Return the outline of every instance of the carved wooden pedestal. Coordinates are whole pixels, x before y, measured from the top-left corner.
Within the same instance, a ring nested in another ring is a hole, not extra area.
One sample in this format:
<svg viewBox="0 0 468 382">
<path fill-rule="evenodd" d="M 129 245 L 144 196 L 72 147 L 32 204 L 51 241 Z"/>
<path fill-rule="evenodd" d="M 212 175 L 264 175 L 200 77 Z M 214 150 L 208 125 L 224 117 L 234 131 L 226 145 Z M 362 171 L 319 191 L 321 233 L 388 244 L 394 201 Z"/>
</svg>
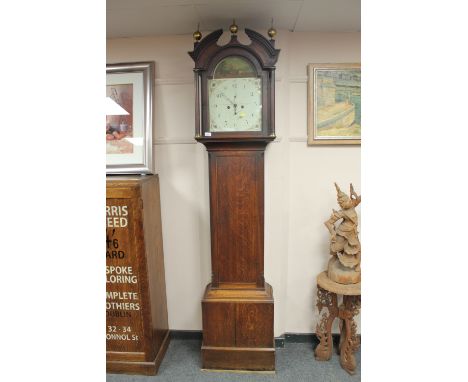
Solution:
<svg viewBox="0 0 468 382">
<path fill-rule="evenodd" d="M 359 313 L 360 307 L 360 283 L 347 285 L 335 283 L 327 277 L 327 272 L 322 272 L 317 278 L 317 306 L 321 317 L 316 328 L 316 334 L 320 341 L 315 351 L 315 358 L 319 361 L 326 361 L 331 359 L 333 344 L 331 331 L 333 322 L 335 318 L 340 318 L 340 342 L 339 346 L 340 362 L 341 366 L 350 374 L 354 374 L 356 363 L 354 354 L 359 347 L 359 340 L 357 336 L 356 325 L 353 318 Z M 338 298 L 337 294 L 343 294 L 343 303 L 338 307 Z"/>
<path fill-rule="evenodd" d="M 169 337 L 161 222 L 158 175 L 152 176 L 117 176 L 107 177 L 106 228 L 106 362 L 107 373 L 119 373 L 155 375 L 163 358 L 169 343 Z"/>
</svg>

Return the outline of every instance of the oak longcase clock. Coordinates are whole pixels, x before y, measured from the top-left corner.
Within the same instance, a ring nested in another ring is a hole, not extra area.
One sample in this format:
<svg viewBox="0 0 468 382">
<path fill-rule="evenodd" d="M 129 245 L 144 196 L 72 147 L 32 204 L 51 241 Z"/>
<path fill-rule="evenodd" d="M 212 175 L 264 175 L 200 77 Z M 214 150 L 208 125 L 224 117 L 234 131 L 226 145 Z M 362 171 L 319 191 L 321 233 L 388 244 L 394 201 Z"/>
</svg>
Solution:
<svg viewBox="0 0 468 382">
<path fill-rule="evenodd" d="M 216 44 L 223 31 L 218 29 L 194 44 L 194 50 L 189 53 L 195 63 L 196 107 L 195 138 L 207 147 L 209 163 L 212 280 L 207 286 L 202 302 L 203 327 L 202 368 L 211 369 L 275 370 L 273 298 L 272 288 L 264 280 L 264 156 L 266 145 L 275 138 L 274 117 L 274 105 L 275 65 L 280 51 L 274 47 L 274 39 L 269 40 L 253 30 L 244 29 L 251 42 L 246 46 L 237 40 L 237 25 L 231 25 L 231 41 L 223 46 Z M 273 39 L 275 30 L 270 30 L 269 34 Z M 197 31 L 193 36 L 199 39 L 201 35 Z"/>
</svg>

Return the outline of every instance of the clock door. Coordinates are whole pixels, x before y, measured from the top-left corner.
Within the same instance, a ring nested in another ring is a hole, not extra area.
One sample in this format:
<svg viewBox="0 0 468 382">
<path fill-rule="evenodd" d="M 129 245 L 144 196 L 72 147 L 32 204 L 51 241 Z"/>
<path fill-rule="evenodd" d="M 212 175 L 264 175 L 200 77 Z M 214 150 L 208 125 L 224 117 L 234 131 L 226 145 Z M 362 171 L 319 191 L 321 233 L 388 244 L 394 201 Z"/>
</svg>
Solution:
<svg viewBox="0 0 468 382">
<path fill-rule="evenodd" d="M 233 147 L 228 150 L 221 150 L 209 147 L 210 183 L 211 199 L 210 208 L 211 216 L 213 275 L 212 283 L 217 286 L 227 283 L 249 285 L 253 288 L 264 288 L 264 269 L 263 265 L 264 245 L 263 219 L 264 213 L 263 188 L 264 176 L 264 144 L 252 145 L 246 149 L 237 147 Z"/>
<path fill-rule="evenodd" d="M 262 77 L 258 76 L 254 67 L 245 58 L 237 56 L 231 56 L 223 59 L 216 66 L 212 78 L 208 79 L 208 106 L 209 132 L 232 132 L 257 131 L 262 131 Z"/>
</svg>

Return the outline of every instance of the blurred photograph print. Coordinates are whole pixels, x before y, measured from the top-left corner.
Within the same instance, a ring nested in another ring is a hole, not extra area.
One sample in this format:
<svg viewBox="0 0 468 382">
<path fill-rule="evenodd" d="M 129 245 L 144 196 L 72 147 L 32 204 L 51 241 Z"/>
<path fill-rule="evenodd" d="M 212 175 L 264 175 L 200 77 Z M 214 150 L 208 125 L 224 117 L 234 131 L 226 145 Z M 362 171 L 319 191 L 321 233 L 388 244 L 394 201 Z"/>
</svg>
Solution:
<svg viewBox="0 0 468 382">
<path fill-rule="evenodd" d="M 120 84 L 118 85 L 106 85 L 106 96 L 109 98 L 122 108 L 121 115 L 106 115 L 106 154 L 128 154 L 133 153 L 133 146 L 130 141 L 124 138 L 128 137 L 133 138 L 133 84 Z M 126 115 L 122 113 L 126 111 Z"/>
</svg>

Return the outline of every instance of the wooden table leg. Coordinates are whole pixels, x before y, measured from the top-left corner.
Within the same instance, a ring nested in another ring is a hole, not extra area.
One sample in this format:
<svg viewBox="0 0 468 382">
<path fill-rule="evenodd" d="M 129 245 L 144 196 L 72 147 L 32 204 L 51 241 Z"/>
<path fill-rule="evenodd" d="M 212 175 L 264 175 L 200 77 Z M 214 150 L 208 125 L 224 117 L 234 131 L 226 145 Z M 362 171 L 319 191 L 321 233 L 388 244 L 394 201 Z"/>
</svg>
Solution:
<svg viewBox="0 0 468 382">
<path fill-rule="evenodd" d="M 315 358 L 319 361 L 328 361 L 331 357 L 333 345 L 331 330 L 334 319 L 338 316 L 337 295 L 318 286 L 317 289 L 317 305 L 319 312 L 319 321 L 316 328 L 316 334 L 320 342 L 315 350 Z M 322 312 L 323 308 L 327 308 L 328 312 Z"/>
<path fill-rule="evenodd" d="M 341 330 L 339 351 L 340 353 L 340 364 L 349 374 L 354 374 L 356 367 L 356 363 L 354 354 L 359 347 L 359 340 L 357 336 L 357 327 L 353 317 L 359 313 L 360 307 L 360 296 L 345 296 L 343 298 L 343 303 L 340 307 L 338 315 L 341 320 L 340 325 Z"/>
</svg>

